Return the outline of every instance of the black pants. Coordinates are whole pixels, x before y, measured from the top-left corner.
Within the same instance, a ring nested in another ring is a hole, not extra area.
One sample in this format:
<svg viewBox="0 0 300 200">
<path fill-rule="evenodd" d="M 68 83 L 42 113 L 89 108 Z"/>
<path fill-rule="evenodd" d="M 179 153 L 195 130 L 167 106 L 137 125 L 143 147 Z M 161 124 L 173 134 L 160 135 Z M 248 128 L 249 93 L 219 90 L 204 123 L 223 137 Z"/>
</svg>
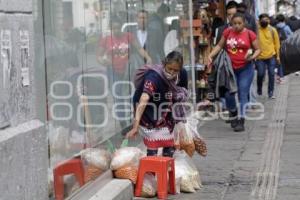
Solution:
<svg viewBox="0 0 300 200">
<path fill-rule="evenodd" d="M 175 153 L 175 148 L 173 147 L 164 147 L 163 150 L 163 156 L 166 157 L 173 157 L 174 151 Z M 158 149 L 147 149 L 147 156 L 156 156 L 158 152 Z"/>
</svg>

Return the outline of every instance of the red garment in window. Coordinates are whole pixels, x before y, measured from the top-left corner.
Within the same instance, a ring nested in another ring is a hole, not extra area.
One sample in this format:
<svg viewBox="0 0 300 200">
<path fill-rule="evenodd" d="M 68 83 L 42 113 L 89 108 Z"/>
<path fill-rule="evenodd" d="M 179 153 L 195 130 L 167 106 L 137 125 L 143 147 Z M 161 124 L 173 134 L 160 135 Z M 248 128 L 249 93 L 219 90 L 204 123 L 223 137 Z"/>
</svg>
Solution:
<svg viewBox="0 0 300 200">
<path fill-rule="evenodd" d="M 228 54 L 231 59 L 232 63 L 234 69 L 239 69 L 245 66 L 247 62 L 245 58 L 246 55 L 249 49 L 251 49 L 251 44 L 256 38 L 256 34 L 252 31 L 245 28 L 244 31 L 243 31 L 239 33 L 233 30 L 234 29 L 230 27 L 226 29 L 225 29 L 223 33 L 226 42 L 225 43 L 225 47 Z"/>
<path fill-rule="evenodd" d="M 129 47 L 133 40 L 133 35 L 130 33 L 125 33 L 118 37 L 114 36 L 108 36 L 101 39 L 99 43 L 100 47 L 101 47 L 106 50 L 107 56 L 112 59 L 112 67 L 114 71 L 119 73 L 123 73 L 125 72 L 129 57 Z"/>
</svg>

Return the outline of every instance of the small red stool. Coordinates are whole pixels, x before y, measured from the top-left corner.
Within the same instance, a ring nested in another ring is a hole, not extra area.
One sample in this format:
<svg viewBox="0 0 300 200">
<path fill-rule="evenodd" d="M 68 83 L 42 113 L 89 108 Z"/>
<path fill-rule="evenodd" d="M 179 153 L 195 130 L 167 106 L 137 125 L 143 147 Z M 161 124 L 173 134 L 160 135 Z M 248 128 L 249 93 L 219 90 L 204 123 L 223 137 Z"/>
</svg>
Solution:
<svg viewBox="0 0 300 200">
<path fill-rule="evenodd" d="M 63 200 L 64 198 L 64 182 L 63 178 L 65 175 L 74 174 L 74 177 L 75 175 L 77 181 L 79 182 L 80 186 L 83 186 L 84 184 L 84 172 L 83 165 L 81 159 L 71 159 L 69 160 L 68 160 L 58 164 L 54 169 L 53 171 L 54 179 L 54 185 L 55 199 L 58 200 Z"/>
<path fill-rule="evenodd" d="M 169 174 L 169 179 L 170 193 L 172 194 L 176 194 L 175 185 L 175 174 L 174 159 L 169 157 L 149 156 L 150 157 L 145 157 L 140 160 L 140 164 L 139 169 L 137 182 L 135 190 L 135 196 L 140 197 L 142 191 L 143 181 L 145 173 L 149 172 L 153 172 L 156 173 L 157 177 L 157 195 L 159 199 L 166 199 L 168 195 L 168 176 Z"/>
</svg>

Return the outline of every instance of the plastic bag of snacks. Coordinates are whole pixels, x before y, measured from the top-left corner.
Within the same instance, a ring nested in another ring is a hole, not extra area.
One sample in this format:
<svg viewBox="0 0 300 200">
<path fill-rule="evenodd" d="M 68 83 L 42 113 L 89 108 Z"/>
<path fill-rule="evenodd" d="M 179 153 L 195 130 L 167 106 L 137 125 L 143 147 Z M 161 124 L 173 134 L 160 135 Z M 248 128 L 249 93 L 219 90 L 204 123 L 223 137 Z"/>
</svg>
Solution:
<svg viewBox="0 0 300 200">
<path fill-rule="evenodd" d="M 186 128 L 187 132 L 191 133 L 193 135 L 193 139 L 195 147 L 196 152 L 200 155 L 204 157 L 207 156 L 207 146 L 205 141 L 202 136 L 201 136 L 197 130 L 197 122 L 196 120 L 188 119 L 186 124 Z"/>
<path fill-rule="evenodd" d="M 194 189 L 198 190 L 202 188 L 202 184 L 200 174 L 197 168 L 192 159 L 183 152 L 183 155 L 181 156 L 184 156 L 185 162 L 186 162 L 188 167 L 190 168 L 190 173 L 191 171 L 190 175 L 192 179 L 191 181 L 193 182 L 194 188 Z"/>
<path fill-rule="evenodd" d="M 174 130 L 175 143 L 175 147 L 180 147 L 180 150 L 184 150 L 188 155 L 192 157 L 195 151 L 195 145 L 193 139 L 193 134 L 188 128 L 187 124 L 182 122 L 180 122 L 175 125 Z"/>
<path fill-rule="evenodd" d="M 134 184 L 136 184 L 138 172 L 138 166 L 124 166 L 126 167 L 122 167 L 114 171 L 114 175 L 116 178 L 125 179 L 129 179 Z"/>
<path fill-rule="evenodd" d="M 156 188 L 156 180 L 154 175 L 149 173 L 146 173 L 144 176 L 142 191 L 141 196 L 146 198 L 150 198 L 155 196 L 157 191 L 156 190 L 157 186 Z"/>
<path fill-rule="evenodd" d="M 175 173 L 176 179 L 181 177 L 180 187 L 180 191 L 185 192 L 194 193 L 196 189 L 200 189 L 202 185 L 201 186 L 200 176 L 198 171 L 192 161 L 190 157 L 183 151 L 176 151 L 174 155 L 175 163 Z"/>
<path fill-rule="evenodd" d="M 94 148 L 90 148 L 83 150 L 81 153 L 81 159 L 82 159 L 85 171 L 85 181 L 88 182 L 95 179 L 99 176 L 105 171 L 109 169 L 111 159 L 111 155 L 108 151 Z"/>
<path fill-rule="evenodd" d="M 108 151 L 100 149 L 94 148 L 90 148 L 83 150 L 81 153 L 81 158 L 83 159 L 90 164 L 94 165 L 94 166 L 99 168 L 103 170 L 105 170 L 109 169 L 111 160 L 111 155 Z"/>
<path fill-rule="evenodd" d="M 135 185 L 137 179 L 138 169 L 139 162 L 140 158 L 144 156 L 143 152 L 138 148 L 134 147 L 123 147 L 119 149 L 113 154 L 113 158 L 111 164 L 111 168 L 114 172 L 114 176 L 117 178 L 124 179 L 128 179 L 132 181 Z"/>
<path fill-rule="evenodd" d="M 134 147 L 125 147 L 117 150 L 113 155 L 110 167 L 112 170 L 116 170 L 123 167 L 132 166 L 138 166 L 140 158 L 144 155 L 142 151 L 138 148 Z"/>
</svg>

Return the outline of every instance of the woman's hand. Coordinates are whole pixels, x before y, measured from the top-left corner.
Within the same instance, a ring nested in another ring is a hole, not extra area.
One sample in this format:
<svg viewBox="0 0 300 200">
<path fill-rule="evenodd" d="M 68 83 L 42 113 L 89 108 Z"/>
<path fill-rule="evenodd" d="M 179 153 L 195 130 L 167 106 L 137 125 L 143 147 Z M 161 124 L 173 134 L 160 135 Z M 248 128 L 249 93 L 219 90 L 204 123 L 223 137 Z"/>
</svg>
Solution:
<svg viewBox="0 0 300 200">
<path fill-rule="evenodd" d="M 246 56 L 245 60 L 249 62 L 253 60 L 254 60 L 253 56 L 249 55 L 246 55 Z"/>
<path fill-rule="evenodd" d="M 151 57 L 147 56 L 146 59 L 147 64 L 152 64 L 152 60 Z"/>
<path fill-rule="evenodd" d="M 136 128 L 131 129 L 126 135 L 126 138 L 132 138 L 136 137 L 136 136 L 138 133 L 138 129 Z"/>
<path fill-rule="evenodd" d="M 279 64 L 280 66 L 281 62 L 279 57 L 278 57 L 276 58 L 277 64 Z"/>
</svg>

